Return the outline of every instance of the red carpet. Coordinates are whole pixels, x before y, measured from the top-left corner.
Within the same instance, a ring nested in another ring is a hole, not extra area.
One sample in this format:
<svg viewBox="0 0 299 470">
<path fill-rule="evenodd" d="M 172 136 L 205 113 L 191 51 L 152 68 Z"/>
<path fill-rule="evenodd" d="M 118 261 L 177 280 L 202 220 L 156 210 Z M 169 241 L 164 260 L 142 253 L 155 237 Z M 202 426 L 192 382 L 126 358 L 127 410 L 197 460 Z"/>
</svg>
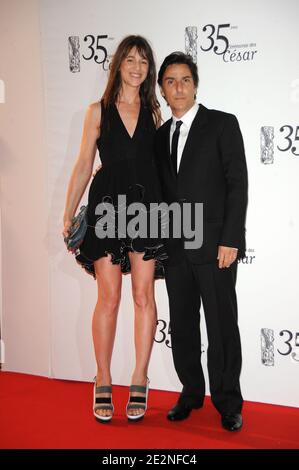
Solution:
<svg viewBox="0 0 299 470">
<path fill-rule="evenodd" d="M 48 379 L 43 377 L 7 372 L 0 372 L 0 449 L 60 448 L 136 449 L 140 448 L 157 449 L 299 449 L 299 409 L 245 402 L 243 410 L 244 426 L 240 433 L 229 433 L 221 428 L 220 417 L 207 396 L 204 408 L 193 411 L 188 420 L 178 423 L 168 422 L 165 417 L 167 411 L 176 401 L 178 393 L 150 390 L 149 399 L 149 409 L 144 420 L 137 423 L 128 423 L 125 415 L 128 387 L 113 386 L 113 397 L 115 412 L 112 422 L 107 424 L 97 423 L 92 414 L 92 383 L 87 383 Z"/>
</svg>

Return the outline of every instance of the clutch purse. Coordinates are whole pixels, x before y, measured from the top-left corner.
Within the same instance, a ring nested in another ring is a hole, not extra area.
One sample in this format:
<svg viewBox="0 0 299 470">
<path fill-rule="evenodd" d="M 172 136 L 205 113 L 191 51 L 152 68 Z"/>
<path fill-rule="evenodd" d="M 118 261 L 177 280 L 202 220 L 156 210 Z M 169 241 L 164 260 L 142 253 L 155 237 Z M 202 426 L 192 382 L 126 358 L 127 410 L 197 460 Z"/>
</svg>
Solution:
<svg viewBox="0 0 299 470">
<path fill-rule="evenodd" d="M 72 218 L 72 223 L 69 230 L 69 235 L 66 237 L 64 239 L 67 249 L 73 253 L 77 252 L 76 251 L 82 243 L 87 229 L 87 206 L 82 205 L 78 214 Z"/>
</svg>

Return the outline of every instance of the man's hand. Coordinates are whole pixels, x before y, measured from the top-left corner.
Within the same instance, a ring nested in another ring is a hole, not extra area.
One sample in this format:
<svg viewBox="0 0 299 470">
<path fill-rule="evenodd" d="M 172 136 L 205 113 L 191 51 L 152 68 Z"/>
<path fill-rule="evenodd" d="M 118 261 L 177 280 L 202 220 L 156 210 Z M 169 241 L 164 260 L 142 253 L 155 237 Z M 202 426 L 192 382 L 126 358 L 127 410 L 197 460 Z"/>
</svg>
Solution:
<svg viewBox="0 0 299 470">
<path fill-rule="evenodd" d="M 218 246 L 218 254 L 217 258 L 219 261 L 219 268 L 223 268 L 225 267 L 227 268 L 236 260 L 237 256 L 238 249 L 236 248 L 222 246 Z"/>
</svg>

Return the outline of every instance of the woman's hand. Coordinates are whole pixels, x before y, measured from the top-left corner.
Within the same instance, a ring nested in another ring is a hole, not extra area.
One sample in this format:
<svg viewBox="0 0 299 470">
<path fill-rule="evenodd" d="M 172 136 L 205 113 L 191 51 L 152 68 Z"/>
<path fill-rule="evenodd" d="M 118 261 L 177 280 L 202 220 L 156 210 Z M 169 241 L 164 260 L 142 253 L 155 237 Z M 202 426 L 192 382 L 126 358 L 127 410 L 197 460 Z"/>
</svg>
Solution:
<svg viewBox="0 0 299 470">
<path fill-rule="evenodd" d="M 71 220 L 67 220 L 64 222 L 64 226 L 62 234 L 65 239 L 69 234 L 69 230 L 71 226 L 72 223 Z"/>
</svg>

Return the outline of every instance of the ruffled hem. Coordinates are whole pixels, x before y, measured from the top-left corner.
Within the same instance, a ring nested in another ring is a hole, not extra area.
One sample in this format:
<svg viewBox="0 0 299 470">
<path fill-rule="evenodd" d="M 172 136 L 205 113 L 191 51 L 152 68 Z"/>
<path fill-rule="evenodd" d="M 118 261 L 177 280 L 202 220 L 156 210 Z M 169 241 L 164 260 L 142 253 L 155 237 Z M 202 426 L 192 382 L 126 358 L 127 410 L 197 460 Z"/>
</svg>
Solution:
<svg viewBox="0 0 299 470">
<path fill-rule="evenodd" d="M 153 246 L 146 246 L 139 250 L 136 250 L 133 245 L 134 241 L 133 238 L 129 244 L 121 242 L 119 254 L 117 254 L 111 250 L 106 250 L 103 255 L 94 260 L 89 259 L 79 248 L 75 254 L 75 258 L 78 264 L 89 274 L 96 280 L 96 276 L 93 262 L 102 257 L 107 257 L 110 253 L 112 264 L 121 266 L 121 272 L 128 275 L 131 271 L 131 264 L 128 252 L 144 253 L 143 258 L 146 261 L 151 259 L 155 259 L 155 268 L 154 279 L 162 279 L 165 277 L 163 260 L 164 262 L 168 257 L 164 244 L 160 242 Z"/>
</svg>

